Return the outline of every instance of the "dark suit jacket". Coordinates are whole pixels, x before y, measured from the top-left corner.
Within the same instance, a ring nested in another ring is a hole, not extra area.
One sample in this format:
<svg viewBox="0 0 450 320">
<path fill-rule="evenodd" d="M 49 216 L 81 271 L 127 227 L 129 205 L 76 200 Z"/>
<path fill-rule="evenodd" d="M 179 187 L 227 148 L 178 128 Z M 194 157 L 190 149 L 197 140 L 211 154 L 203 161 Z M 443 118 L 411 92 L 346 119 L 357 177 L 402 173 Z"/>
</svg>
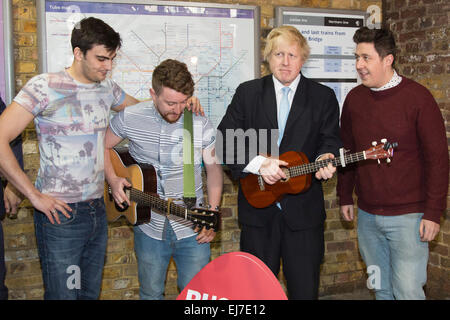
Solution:
<svg viewBox="0 0 450 320">
<path fill-rule="evenodd" d="M 22 139 L 20 134 L 16 139 L 11 142 L 11 146 L 14 153 L 21 167 L 22 168 L 23 168 L 23 164 L 22 143 Z M 0 181 L 0 221 L 4 216 L 5 212 L 3 194 L 3 186 L 1 180 Z M 0 97 L 0 114 L 5 110 L 6 106 L 2 99 Z"/>
<path fill-rule="evenodd" d="M 249 162 L 256 154 L 249 154 L 249 147 L 255 148 L 254 143 L 249 144 L 250 140 L 258 139 L 257 153 L 263 153 L 274 154 L 272 145 L 276 147 L 277 135 L 271 136 L 271 129 L 278 129 L 276 99 L 272 75 L 242 83 L 237 89 L 230 105 L 218 128 L 218 155 L 231 171 L 233 178 L 237 179 L 246 175 L 242 171 Z M 302 75 L 292 104 L 279 150 L 279 155 L 289 151 L 299 151 L 305 153 L 309 160 L 313 161 L 320 155 L 328 152 L 338 155 L 339 149 L 342 145 L 339 135 L 339 106 L 333 90 L 325 86 L 308 79 Z M 313 228 L 323 224 L 326 217 L 321 183 L 313 175 L 311 187 L 306 192 L 295 195 L 285 195 L 281 202 L 284 216 L 289 227 L 294 230 Z M 279 208 L 274 204 L 267 208 L 259 209 L 252 207 L 247 201 L 239 187 L 238 203 L 239 217 L 239 223 L 255 226 L 264 226 L 268 221 L 269 216 Z M 231 131 L 226 129 L 243 129 L 240 134 L 235 132 L 236 139 L 231 135 Z M 247 135 L 245 149 L 237 141 L 243 137 Z M 267 135 L 263 135 L 265 131 L 260 129 L 267 129 Z M 220 149 L 220 142 L 224 144 Z"/>
</svg>

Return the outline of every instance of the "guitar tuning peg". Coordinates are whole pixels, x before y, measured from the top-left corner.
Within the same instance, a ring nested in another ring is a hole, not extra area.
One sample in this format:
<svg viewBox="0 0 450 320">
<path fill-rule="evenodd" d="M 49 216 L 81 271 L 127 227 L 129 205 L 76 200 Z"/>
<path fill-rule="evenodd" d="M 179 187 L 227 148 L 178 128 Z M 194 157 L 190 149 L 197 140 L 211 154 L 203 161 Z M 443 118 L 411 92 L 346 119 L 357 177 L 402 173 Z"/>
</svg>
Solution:
<svg viewBox="0 0 450 320">
<path fill-rule="evenodd" d="M 380 160 L 379 159 L 377 160 L 378 164 L 380 164 Z"/>
<path fill-rule="evenodd" d="M 388 141 L 386 140 L 388 139 L 384 138 L 380 140 L 382 141 L 381 142 L 384 144 Z"/>
<path fill-rule="evenodd" d="M 377 144 L 377 142 L 376 141 L 372 141 L 372 146 L 376 146 Z"/>
</svg>

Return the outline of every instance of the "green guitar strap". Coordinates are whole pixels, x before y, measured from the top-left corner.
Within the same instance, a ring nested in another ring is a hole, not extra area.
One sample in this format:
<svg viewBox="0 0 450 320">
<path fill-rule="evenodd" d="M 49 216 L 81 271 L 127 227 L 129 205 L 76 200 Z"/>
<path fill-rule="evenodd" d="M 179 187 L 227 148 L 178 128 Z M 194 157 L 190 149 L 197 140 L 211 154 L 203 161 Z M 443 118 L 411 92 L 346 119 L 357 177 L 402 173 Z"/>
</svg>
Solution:
<svg viewBox="0 0 450 320">
<path fill-rule="evenodd" d="M 186 109 L 184 111 L 184 119 L 183 142 L 183 187 L 184 201 L 188 208 L 192 208 L 195 204 L 196 200 L 195 188 L 194 165 L 194 159 L 193 136 L 193 119 L 192 112 Z"/>
</svg>

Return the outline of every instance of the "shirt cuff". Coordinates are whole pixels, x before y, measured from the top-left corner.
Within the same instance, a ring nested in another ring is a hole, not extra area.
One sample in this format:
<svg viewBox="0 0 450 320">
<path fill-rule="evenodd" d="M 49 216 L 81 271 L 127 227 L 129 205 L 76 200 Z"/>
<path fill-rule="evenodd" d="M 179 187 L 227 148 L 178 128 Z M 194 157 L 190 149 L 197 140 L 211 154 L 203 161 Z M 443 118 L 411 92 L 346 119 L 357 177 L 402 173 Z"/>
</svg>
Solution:
<svg viewBox="0 0 450 320">
<path fill-rule="evenodd" d="M 266 157 L 259 155 L 258 155 L 250 161 L 250 162 L 243 170 L 243 172 L 257 174 L 259 174 L 259 170 L 262 164 L 266 159 Z"/>
</svg>

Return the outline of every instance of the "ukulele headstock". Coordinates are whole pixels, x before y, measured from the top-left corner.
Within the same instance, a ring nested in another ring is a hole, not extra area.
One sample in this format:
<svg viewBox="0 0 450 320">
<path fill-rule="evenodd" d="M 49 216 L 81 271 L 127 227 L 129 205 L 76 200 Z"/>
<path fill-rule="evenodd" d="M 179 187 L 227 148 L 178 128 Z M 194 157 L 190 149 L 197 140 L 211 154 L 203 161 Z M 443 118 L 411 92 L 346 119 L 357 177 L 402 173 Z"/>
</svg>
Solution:
<svg viewBox="0 0 450 320">
<path fill-rule="evenodd" d="M 380 162 L 379 158 L 380 159 L 387 159 L 386 162 L 389 163 L 391 162 L 391 158 L 393 157 L 393 153 L 394 149 L 398 146 L 398 143 L 396 142 L 391 143 L 386 140 L 388 139 L 381 139 L 381 144 L 378 145 L 376 141 L 372 141 L 372 147 L 364 151 L 365 153 L 365 158 L 368 159 L 377 159 L 379 164 Z"/>
</svg>

